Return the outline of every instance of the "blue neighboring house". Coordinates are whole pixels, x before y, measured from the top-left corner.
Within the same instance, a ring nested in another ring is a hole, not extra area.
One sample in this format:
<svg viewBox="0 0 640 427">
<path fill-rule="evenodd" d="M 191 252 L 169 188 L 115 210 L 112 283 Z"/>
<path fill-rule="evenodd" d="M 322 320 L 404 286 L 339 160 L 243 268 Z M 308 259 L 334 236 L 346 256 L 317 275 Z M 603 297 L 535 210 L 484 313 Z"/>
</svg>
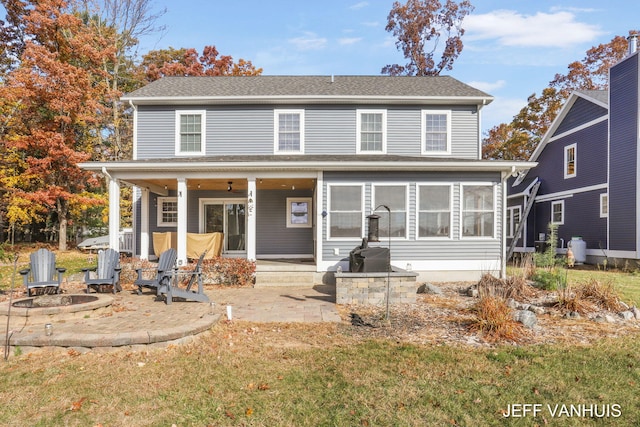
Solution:
<svg viewBox="0 0 640 427">
<path fill-rule="evenodd" d="M 620 260 L 640 260 L 640 200 L 638 196 L 640 179 L 638 143 L 640 139 L 639 123 L 640 111 L 640 59 L 634 39 L 630 39 L 630 49 L 626 57 L 610 69 L 609 91 L 575 91 L 569 98 L 534 152 L 530 160 L 539 163 L 536 167 L 511 179 L 507 204 L 506 223 L 506 235 L 515 252 L 531 252 L 542 247 L 550 223 L 558 224 L 559 252 L 564 253 L 570 240 L 579 236 L 586 244 L 585 257 L 587 262 L 596 263 L 606 258 Z M 522 220 L 521 233 L 517 233 Z M 525 210 L 531 205 L 528 215 Z"/>
</svg>

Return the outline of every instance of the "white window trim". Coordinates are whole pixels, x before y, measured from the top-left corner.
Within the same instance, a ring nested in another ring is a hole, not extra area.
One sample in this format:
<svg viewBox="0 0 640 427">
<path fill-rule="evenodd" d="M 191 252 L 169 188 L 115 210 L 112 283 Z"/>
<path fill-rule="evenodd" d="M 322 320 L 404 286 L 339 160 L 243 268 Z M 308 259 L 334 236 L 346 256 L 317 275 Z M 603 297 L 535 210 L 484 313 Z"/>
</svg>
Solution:
<svg viewBox="0 0 640 427">
<path fill-rule="evenodd" d="M 505 221 L 505 229 L 506 227 L 505 233 L 507 238 L 514 238 L 515 232 L 517 228 L 513 220 L 514 218 L 513 213 L 518 210 L 520 222 L 522 221 L 522 207 L 519 205 L 516 206 L 507 207 L 506 211 L 511 213 L 511 215 L 507 214 Z M 510 219 L 511 219 L 510 223 L 507 223 L 506 219 Z"/>
<path fill-rule="evenodd" d="M 577 144 L 575 143 L 564 147 L 564 152 L 563 173 L 565 179 L 576 177 L 577 171 Z M 568 164 L 568 151 L 573 148 L 574 154 L 574 160 L 573 158 L 574 163 L 573 174 L 567 174 Z"/>
<path fill-rule="evenodd" d="M 600 195 L 600 218 L 608 218 L 608 193 L 603 193 L 601 194 Z M 606 212 L 604 209 L 602 208 L 606 208 Z"/>
<path fill-rule="evenodd" d="M 388 187 L 390 186 L 405 187 L 405 206 L 404 210 L 405 214 L 405 233 L 404 237 L 391 237 L 391 240 L 407 240 L 409 235 L 409 199 L 410 195 L 409 190 L 409 183 L 394 183 L 390 182 L 384 183 L 377 183 L 372 183 L 371 193 L 371 205 L 370 210 L 371 214 L 376 213 L 383 212 L 387 212 L 385 208 L 381 208 L 376 211 L 374 211 L 379 205 L 375 204 L 376 196 L 376 189 L 379 187 Z M 385 236 L 384 239 L 389 239 Z M 382 239 L 384 237 L 379 237 Z"/>
<path fill-rule="evenodd" d="M 274 109 L 274 154 L 286 155 L 289 154 L 304 154 L 305 140 L 305 109 Z M 300 149 L 297 151 L 279 150 L 279 118 L 280 114 L 298 114 L 300 117 Z"/>
<path fill-rule="evenodd" d="M 286 213 L 287 217 L 286 222 L 286 228 L 311 228 L 312 226 L 313 211 L 312 206 L 312 197 L 286 197 Z M 296 223 L 292 221 L 292 213 L 293 215 L 292 204 L 295 203 L 307 203 L 307 222 L 303 223 Z"/>
<path fill-rule="evenodd" d="M 331 192 L 334 187 L 354 186 L 361 187 L 361 207 L 362 211 L 361 216 L 361 234 L 365 234 L 365 220 L 364 222 L 365 214 L 365 187 L 364 183 L 332 183 L 327 185 L 327 213 L 328 211 L 326 230 L 327 236 L 327 240 L 336 241 L 352 241 L 362 239 L 363 236 L 357 237 L 332 237 L 331 234 Z"/>
<path fill-rule="evenodd" d="M 386 154 L 387 150 L 387 109 L 356 109 L 356 154 Z M 377 151 L 369 150 L 362 150 L 361 145 L 362 141 L 361 140 L 361 118 L 362 114 L 382 114 L 382 150 Z"/>
<path fill-rule="evenodd" d="M 492 182 L 466 182 L 460 184 L 460 208 L 458 220 L 459 222 L 459 240 L 492 240 L 496 239 L 497 231 L 497 220 L 499 212 L 497 201 L 497 197 L 496 184 Z M 492 188 L 493 196 L 493 236 L 464 236 L 463 229 L 464 226 L 463 221 L 463 215 L 465 211 L 464 206 L 464 188 L 470 186 L 486 186 Z"/>
<path fill-rule="evenodd" d="M 453 231 L 454 221 L 453 217 L 454 187 L 454 183 L 440 182 L 431 182 L 427 183 L 419 182 L 416 185 L 416 215 L 415 240 L 451 240 L 453 237 Z M 450 194 L 449 195 L 449 236 L 431 236 L 421 237 L 419 234 L 419 218 L 421 210 L 420 209 L 420 188 L 425 186 L 448 186 Z"/>
<path fill-rule="evenodd" d="M 183 156 L 206 155 L 206 110 L 175 110 L 175 156 Z M 181 151 L 180 130 L 180 117 L 183 115 L 201 115 L 201 151 L 185 152 Z"/>
<path fill-rule="evenodd" d="M 551 214 L 550 220 L 551 224 L 562 225 L 564 224 L 565 212 L 565 207 L 564 200 L 560 200 L 558 201 L 552 201 L 551 204 L 551 210 L 550 214 Z M 554 221 L 554 206 L 555 206 L 557 205 L 561 206 L 561 220 L 558 222 Z"/>
<path fill-rule="evenodd" d="M 157 197 L 157 227 L 177 227 L 177 222 L 163 222 L 162 219 L 162 206 L 164 202 L 173 202 L 177 203 L 177 197 Z M 177 210 L 177 205 L 176 208 Z"/>
<path fill-rule="evenodd" d="M 452 126 L 451 121 L 451 110 L 431 110 L 425 109 L 421 111 L 421 155 L 431 155 L 435 156 L 442 155 L 451 155 L 451 138 L 452 140 L 451 133 Z M 446 128 L 447 135 L 446 146 L 446 150 L 442 151 L 430 151 L 426 150 L 426 115 L 429 114 L 445 114 L 447 117 L 447 130 Z"/>
</svg>

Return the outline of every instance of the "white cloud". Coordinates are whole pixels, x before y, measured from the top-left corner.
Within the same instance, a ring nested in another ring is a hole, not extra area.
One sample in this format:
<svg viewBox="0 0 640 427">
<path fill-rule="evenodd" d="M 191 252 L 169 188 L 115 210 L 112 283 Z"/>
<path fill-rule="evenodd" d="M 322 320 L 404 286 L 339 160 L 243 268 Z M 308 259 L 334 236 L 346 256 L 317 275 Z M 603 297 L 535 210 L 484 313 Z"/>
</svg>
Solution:
<svg viewBox="0 0 640 427">
<path fill-rule="evenodd" d="M 369 6 L 369 3 L 365 1 L 364 1 L 357 3 L 349 7 L 349 9 L 354 10 L 358 10 L 363 8 Z"/>
<path fill-rule="evenodd" d="M 361 23 L 363 26 L 370 27 L 377 27 L 380 25 L 379 22 L 375 21 L 366 21 Z"/>
<path fill-rule="evenodd" d="M 497 10 L 489 13 L 478 15 L 470 15 L 465 18 L 464 27 L 466 31 L 465 40 L 471 41 L 496 39 L 499 45 L 522 47 L 567 47 L 591 41 L 604 33 L 598 26 L 576 21 L 574 13 L 566 12 L 545 13 L 539 12 L 534 15 L 526 15 L 510 10 Z"/>
<path fill-rule="evenodd" d="M 340 38 L 338 41 L 340 45 L 350 45 L 355 44 L 361 41 L 363 39 L 360 37 L 354 37 L 352 38 Z"/>
<path fill-rule="evenodd" d="M 506 85 L 506 80 L 498 80 L 494 82 L 489 82 L 475 81 L 467 82 L 467 84 L 482 91 L 489 93 L 492 91 L 502 88 Z"/>
<path fill-rule="evenodd" d="M 320 50 L 324 48 L 327 43 L 327 39 L 323 37 L 319 37 L 316 33 L 308 32 L 301 36 L 287 40 L 292 44 L 299 50 Z"/>
</svg>

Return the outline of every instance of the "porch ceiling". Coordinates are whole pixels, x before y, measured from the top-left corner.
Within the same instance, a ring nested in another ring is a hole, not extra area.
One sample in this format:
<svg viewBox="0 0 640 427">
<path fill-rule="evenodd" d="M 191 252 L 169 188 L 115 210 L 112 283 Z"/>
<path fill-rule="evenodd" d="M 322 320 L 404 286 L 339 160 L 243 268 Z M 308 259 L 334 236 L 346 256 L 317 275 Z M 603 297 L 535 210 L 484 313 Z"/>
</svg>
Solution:
<svg viewBox="0 0 640 427">
<path fill-rule="evenodd" d="M 227 191 L 230 183 L 233 191 L 247 191 L 247 180 L 238 178 L 224 179 L 197 179 L 188 179 L 187 184 L 188 189 L 193 190 L 204 190 Z M 315 188 L 315 179 L 303 178 L 289 178 L 285 179 L 256 179 L 256 186 L 257 190 L 311 190 Z M 177 190 L 177 181 L 174 179 L 149 179 L 145 180 L 137 179 L 132 180 L 126 180 L 131 184 L 142 187 L 158 187 L 173 190 Z"/>
</svg>

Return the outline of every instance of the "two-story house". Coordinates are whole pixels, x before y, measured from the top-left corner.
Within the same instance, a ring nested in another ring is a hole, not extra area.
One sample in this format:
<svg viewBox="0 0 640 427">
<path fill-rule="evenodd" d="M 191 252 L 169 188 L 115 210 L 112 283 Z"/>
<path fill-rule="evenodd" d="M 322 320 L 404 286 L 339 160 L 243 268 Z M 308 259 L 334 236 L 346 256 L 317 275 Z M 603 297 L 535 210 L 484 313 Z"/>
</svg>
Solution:
<svg viewBox="0 0 640 427">
<path fill-rule="evenodd" d="M 520 176 L 509 187 L 506 230 L 510 243 L 529 201 L 533 205 L 522 227 L 523 231 L 515 243 L 516 251 L 525 252 L 534 250 L 544 239 L 550 223 L 558 226 L 559 252 L 564 252 L 572 238 L 579 237 L 585 243 L 584 259 L 591 264 L 606 259 L 640 259 L 640 178 L 638 145 L 640 141 L 640 62 L 635 37 L 631 37 L 628 55 L 609 69 L 609 91 L 575 91 L 569 98 L 530 158 L 538 165 Z M 540 182 L 537 194 L 532 194 L 536 182 Z"/>
<path fill-rule="evenodd" d="M 534 164 L 525 162 L 486 161 L 481 159 L 481 110 L 493 97 L 450 77 L 324 76 L 262 76 L 254 77 L 166 77 L 122 97 L 134 110 L 133 159 L 124 161 L 87 163 L 82 166 L 108 178 L 110 208 L 109 227 L 112 247 L 118 247 L 120 186 L 133 185 L 138 195 L 134 209 L 135 253 L 144 259 L 155 253 L 153 233 L 175 231 L 179 262 L 187 261 L 187 233 L 222 232 L 222 256 L 262 259 L 311 259 L 318 273 L 348 267 L 348 255 L 367 235 L 367 215 L 380 214 L 380 246 L 391 244 L 392 265 L 428 274 L 428 280 L 456 280 L 504 270 L 505 238 L 503 227 L 507 177 Z"/>
</svg>

